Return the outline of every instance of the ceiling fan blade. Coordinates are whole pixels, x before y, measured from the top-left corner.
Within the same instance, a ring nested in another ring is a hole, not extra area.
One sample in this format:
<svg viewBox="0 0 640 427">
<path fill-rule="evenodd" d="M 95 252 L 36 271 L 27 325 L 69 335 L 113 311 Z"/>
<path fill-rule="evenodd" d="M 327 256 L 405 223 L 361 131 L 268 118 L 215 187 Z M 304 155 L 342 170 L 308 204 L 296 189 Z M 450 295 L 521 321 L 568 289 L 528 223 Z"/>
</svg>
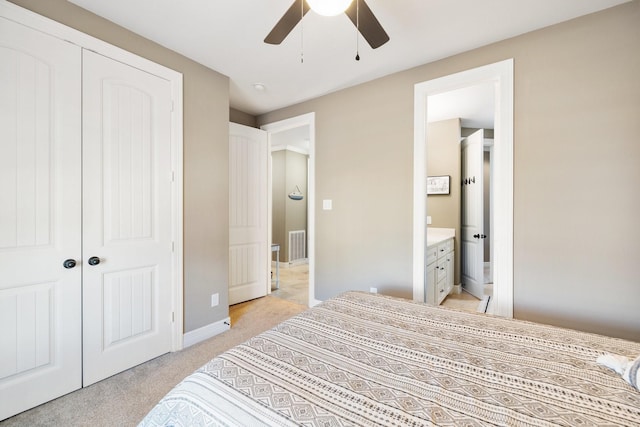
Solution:
<svg viewBox="0 0 640 427">
<path fill-rule="evenodd" d="M 265 43 L 272 44 L 281 44 L 282 42 L 310 9 L 305 0 L 295 0 L 295 1 L 278 22 L 264 40 Z"/>
<path fill-rule="evenodd" d="M 375 49 L 389 41 L 389 37 L 369 7 L 364 0 L 354 0 L 345 12 L 354 25 L 358 26 L 359 31 L 372 48 Z M 358 25 L 357 11 L 359 7 L 359 23 Z"/>
</svg>

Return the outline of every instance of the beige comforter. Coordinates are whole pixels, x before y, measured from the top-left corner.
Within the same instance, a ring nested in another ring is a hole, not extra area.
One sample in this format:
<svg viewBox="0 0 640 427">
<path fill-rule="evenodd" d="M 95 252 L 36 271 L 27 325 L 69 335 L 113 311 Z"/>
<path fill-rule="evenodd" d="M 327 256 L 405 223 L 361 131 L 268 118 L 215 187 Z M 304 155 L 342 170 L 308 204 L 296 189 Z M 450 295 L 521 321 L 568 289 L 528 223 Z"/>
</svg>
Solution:
<svg viewBox="0 0 640 427">
<path fill-rule="evenodd" d="M 456 311 L 373 294 L 350 292 L 341 295 L 299 315 L 217 357 L 176 386 L 147 416 L 140 425 L 228 425 L 321 426 L 524 425 L 594 426 L 599 425 L 640 425 L 640 394 L 613 372 L 596 364 L 598 355 L 612 353 L 634 358 L 640 353 L 640 344 L 536 324 Z"/>
</svg>

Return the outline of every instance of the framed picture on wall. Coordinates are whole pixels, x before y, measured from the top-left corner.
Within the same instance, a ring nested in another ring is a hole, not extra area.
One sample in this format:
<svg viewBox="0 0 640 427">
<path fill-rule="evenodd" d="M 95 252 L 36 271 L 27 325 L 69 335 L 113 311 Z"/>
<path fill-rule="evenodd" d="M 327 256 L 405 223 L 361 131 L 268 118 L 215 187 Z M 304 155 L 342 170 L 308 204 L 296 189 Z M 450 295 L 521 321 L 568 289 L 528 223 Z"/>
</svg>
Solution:
<svg viewBox="0 0 640 427">
<path fill-rule="evenodd" d="M 443 176 L 429 176 L 427 179 L 427 195 L 446 195 L 450 194 L 450 176 L 447 175 Z"/>
</svg>

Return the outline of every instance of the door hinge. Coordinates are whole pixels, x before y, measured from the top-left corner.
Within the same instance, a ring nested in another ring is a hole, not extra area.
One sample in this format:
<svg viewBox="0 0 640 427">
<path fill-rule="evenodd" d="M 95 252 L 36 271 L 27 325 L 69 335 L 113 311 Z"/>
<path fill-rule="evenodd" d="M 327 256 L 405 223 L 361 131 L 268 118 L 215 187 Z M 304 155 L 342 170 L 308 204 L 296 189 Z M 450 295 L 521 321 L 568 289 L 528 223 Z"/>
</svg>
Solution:
<svg viewBox="0 0 640 427">
<path fill-rule="evenodd" d="M 171 182 L 175 182 L 175 171 L 172 171 L 171 176 Z"/>
<path fill-rule="evenodd" d="M 175 252 L 175 242 L 173 241 L 172 240 L 171 247 L 172 252 Z"/>
<path fill-rule="evenodd" d="M 171 315 L 172 319 L 171 322 L 174 323 L 175 323 L 175 312 L 172 312 L 172 317 Z"/>
<path fill-rule="evenodd" d="M 174 112 L 174 102 L 173 100 L 171 101 L 170 110 L 172 112 Z"/>
</svg>

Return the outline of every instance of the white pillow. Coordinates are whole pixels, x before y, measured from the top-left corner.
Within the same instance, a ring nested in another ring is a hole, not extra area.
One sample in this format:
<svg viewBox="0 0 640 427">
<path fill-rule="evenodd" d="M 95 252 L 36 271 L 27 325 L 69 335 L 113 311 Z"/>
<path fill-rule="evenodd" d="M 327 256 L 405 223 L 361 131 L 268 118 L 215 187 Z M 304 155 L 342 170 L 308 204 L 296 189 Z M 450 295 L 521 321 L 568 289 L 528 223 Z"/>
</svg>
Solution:
<svg viewBox="0 0 640 427">
<path fill-rule="evenodd" d="M 624 380 L 628 382 L 631 386 L 640 391 L 640 356 L 639 356 L 631 362 L 627 357 L 613 354 L 606 354 L 598 357 L 597 362 L 598 363 L 611 369 L 621 375 Z"/>
</svg>

